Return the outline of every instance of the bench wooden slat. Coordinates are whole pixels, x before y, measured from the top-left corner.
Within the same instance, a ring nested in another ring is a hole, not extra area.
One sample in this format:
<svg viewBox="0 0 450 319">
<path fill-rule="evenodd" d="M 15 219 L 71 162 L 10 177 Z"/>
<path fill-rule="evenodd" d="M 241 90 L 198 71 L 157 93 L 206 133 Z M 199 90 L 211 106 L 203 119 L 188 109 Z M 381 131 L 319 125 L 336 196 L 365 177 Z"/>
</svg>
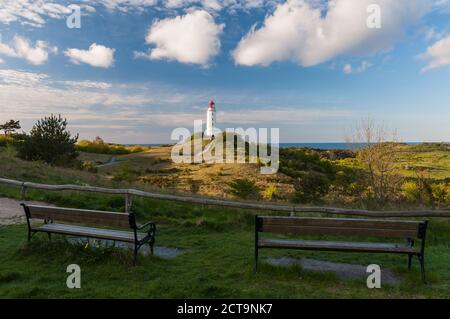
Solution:
<svg viewBox="0 0 450 319">
<path fill-rule="evenodd" d="M 417 231 L 420 222 L 412 221 L 394 221 L 362 219 L 325 218 L 290 217 L 261 217 L 264 225 L 276 225 L 299 226 L 310 226 L 333 227 L 363 228 L 385 229 L 408 230 L 413 230 Z"/>
<path fill-rule="evenodd" d="M 68 208 L 50 207 L 45 206 L 27 205 L 30 212 L 30 218 L 35 219 L 51 219 L 54 221 L 59 221 L 77 223 L 117 227 L 130 228 L 129 215 L 125 213 L 107 212 L 91 210 L 84 210 Z"/>
<path fill-rule="evenodd" d="M 388 253 L 402 253 L 406 254 L 413 253 L 417 253 L 417 249 L 409 246 L 389 243 L 376 243 L 354 242 L 337 242 L 325 241 L 303 240 L 286 240 L 267 239 L 259 241 L 258 246 L 261 248 L 274 248 L 297 249 L 310 250 L 333 251 L 369 252 L 379 253 L 383 252 Z"/>
<path fill-rule="evenodd" d="M 316 234 L 327 235 L 336 235 L 363 236 L 374 237 L 397 238 L 417 238 L 417 230 L 406 230 L 363 228 L 326 227 L 312 226 L 297 226 L 275 225 L 269 225 L 263 224 L 262 229 L 260 229 L 264 232 L 286 234 L 297 234 L 312 235 Z"/>
<path fill-rule="evenodd" d="M 115 240 L 127 242 L 134 242 L 134 233 L 132 232 L 121 231 L 88 227 L 76 226 L 72 225 L 60 224 L 45 224 L 35 229 L 41 231 L 75 236 L 96 237 L 94 238 Z M 138 240 L 142 239 L 147 235 L 143 233 L 138 233 Z"/>
</svg>

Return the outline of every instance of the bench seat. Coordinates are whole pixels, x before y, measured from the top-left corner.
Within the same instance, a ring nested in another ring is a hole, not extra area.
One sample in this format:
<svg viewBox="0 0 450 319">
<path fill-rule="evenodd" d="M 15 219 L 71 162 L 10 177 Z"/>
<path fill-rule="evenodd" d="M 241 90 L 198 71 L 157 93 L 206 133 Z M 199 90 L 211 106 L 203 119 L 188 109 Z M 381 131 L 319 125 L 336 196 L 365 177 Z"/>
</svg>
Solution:
<svg viewBox="0 0 450 319">
<path fill-rule="evenodd" d="M 415 254 L 419 252 L 418 249 L 407 245 L 392 243 L 355 242 L 324 241 L 308 240 L 287 240 L 265 239 L 259 241 L 259 248 L 273 248 L 296 249 L 311 250 L 334 251 L 362 252 L 377 253 L 386 253 Z"/>
<path fill-rule="evenodd" d="M 76 236 L 85 237 L 89 237 L 101 239 L 105 239 L 114 240 L 133 243 L 135 240 L 133 232 L 114 230 L 79 226 L 63 224 L 45 224 L 39 227 L 33 229 L 37 231 Z M 144 239 L 148 234 L 142 233 L 137 233 L 138 241 Z"/>
</svg>

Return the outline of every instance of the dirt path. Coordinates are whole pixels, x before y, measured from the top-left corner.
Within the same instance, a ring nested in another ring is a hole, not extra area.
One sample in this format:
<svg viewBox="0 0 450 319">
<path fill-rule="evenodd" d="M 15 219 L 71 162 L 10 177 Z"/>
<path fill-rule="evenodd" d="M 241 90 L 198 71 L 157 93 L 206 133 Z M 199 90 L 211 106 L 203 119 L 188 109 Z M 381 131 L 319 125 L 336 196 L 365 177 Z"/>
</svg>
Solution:
<svg viewBox="0 0 450 319">
<path fill-rule="evenodd" d="M 5 198 L 0 198 L 0 225 L 7 225 L 25 223 L 26 220 L 23 209 L 20 205 L 21 201 L 13 199 Z M 44 204 L 46 203 L 34 202 L 26 202 L 32 204 Z"/>
</svg>

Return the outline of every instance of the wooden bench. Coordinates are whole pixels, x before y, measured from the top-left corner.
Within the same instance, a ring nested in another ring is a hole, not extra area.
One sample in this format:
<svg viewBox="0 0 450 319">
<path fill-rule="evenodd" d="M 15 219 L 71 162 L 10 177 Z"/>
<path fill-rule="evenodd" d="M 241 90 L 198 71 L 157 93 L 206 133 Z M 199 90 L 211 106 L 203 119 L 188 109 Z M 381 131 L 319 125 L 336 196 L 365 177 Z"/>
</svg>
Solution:
<svg viewBox="0 0 450 319">
<path fill-rule="evenodd" d="M 148 222 L 142 225 L 137 225 L 134 213 L 123 213 L 76 209 L 44 206 L 30 205 L 22 203 L 26 216 L 28 228 L 28 241 L 30 241 L 33 235 L 39 232 L 43 232 L 48 234 L 49 239 L 51 239 L 51 234 L 57 234 L 91 238 L 111 240 L 130 243 L 134 243 L 134 264 L 139 250 L 143 245 L 149 244 L 152 255 L 155 241 L 156 226 L 154 222 Z M 104 227 L 119 228 L 131 230 L 132 231 L 116 230 L 101 228 L 94 228 L 85 225 L 94 225 Z M 33 219 L 43 220 L 44 224 L 36 226 L 31 223 Z M 138 232 L 144 230 L 146 232 Z"/>
<path fill-rule="evenodd" d="M 398 221 L 362 219 L 320 218 L 298 217 L 262 217 L 256 216 L 255 225 L 255 260 L 254 271 L 257 272 L 258 258 L 258 250 L 262 248 L 311 250 L 324 251 L 356 252 L 367 253 L 391 253 L 408 255 L 408 269 L 411 270 L 411 260 L 413 256 L 417 256 L 421 267 L 422 282 L 426 283 L 424 259 L 425 241 L 428 221 Z M 340 241 L 300 240 L 261 239 L 259 234 L 263 232 L 281 234 L 355 236 L 387 238 L 392 239 L 405 239 L 404 243 Z M 419 246 L 414 246 L 416 239 L 421 241 Z"/>
</svg>

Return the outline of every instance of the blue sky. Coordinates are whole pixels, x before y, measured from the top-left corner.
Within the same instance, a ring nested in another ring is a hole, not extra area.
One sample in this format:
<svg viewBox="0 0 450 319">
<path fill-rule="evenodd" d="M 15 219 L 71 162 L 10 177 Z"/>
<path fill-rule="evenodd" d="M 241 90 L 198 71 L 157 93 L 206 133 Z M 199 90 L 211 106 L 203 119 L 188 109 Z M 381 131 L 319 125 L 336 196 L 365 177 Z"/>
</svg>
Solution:
<svg viewBox="0 0 450 319">
<path fill-rule="evenodd" d="M 24 129 L 28 131 L 36 120 L 51 113 L 60 113 L 69 119 L 71 132 L 79 132 L 82 138 L 93 138 L 98 135 L 109 141 L 123 143 L 149 143 L 170 142 L 170 132 L 177 127 L 193 128 L 193 119 L 204 119 L 209 98 L 216 100 L 218 123 L 222 129 L 229 127 L 280 127 L 281 142 L 342 142 L 361 120 L 369 115 L 378 122 L 396 129 L 402 141 L 450 141 L 450 0 L 336 0 L 330 4 L 327 0 L 223 0 L 121 0 L 87 1 L 2 0 L 0 6 L 0 122 L 12 118 L 21 120 Z M 378 4 L 381 9 L 381 29 L 369 29 L 366 24 L 369 4 Z M 74 11 L 74 4 L 81 7 L 81 28 L 68 28 L 65 21 Z"/>
</svg>

